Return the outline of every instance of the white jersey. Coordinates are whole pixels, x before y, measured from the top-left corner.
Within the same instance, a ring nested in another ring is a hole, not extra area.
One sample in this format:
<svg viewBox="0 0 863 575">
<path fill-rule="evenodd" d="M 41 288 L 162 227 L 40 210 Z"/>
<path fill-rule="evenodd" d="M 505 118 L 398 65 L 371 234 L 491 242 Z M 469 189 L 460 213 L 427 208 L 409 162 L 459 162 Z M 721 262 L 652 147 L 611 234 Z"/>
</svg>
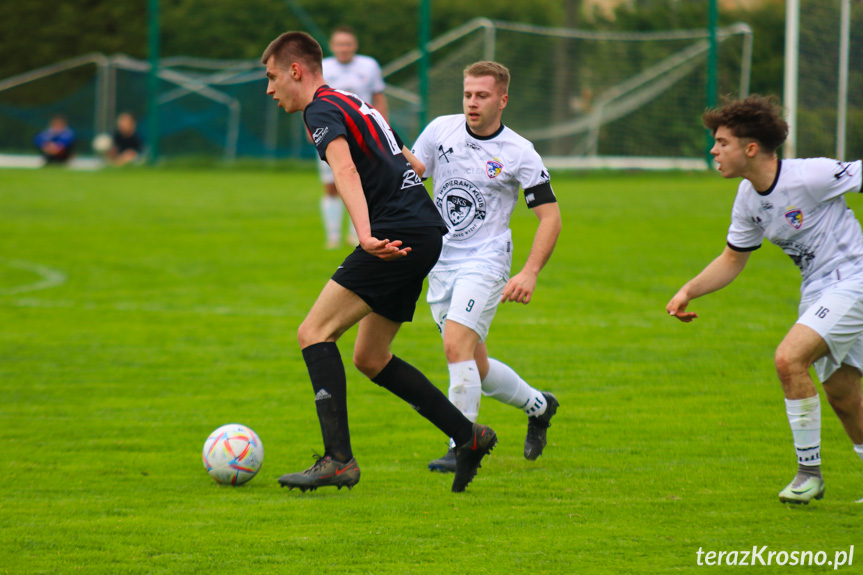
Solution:
<svg viewBox="0 0 863 575">
<path fill-rule="evenodd" d="M 825 158 L 780 160 L 776 178 L 770 189 L 763 193 L 757 192 L 749 181 L 744 179 L 740 184 L 732 211 L 732 219 L 727 238 L 728 246 L 738 251 L 749 251 L 759 248 L 764 237 L 787 253 L 802 272 L 801 291 L 806 298 L 828 287 L 837 281 L 863 273 L 863 235 L 860 224 L 851 210 L 847 207 L 843 194 L 861 191 L 861 161 L 843 162 Z"/>
<path fill-rule="evenodd" d="M 355 55 L 351 62 L 342 65 L 335 57 L 328 57 L 322 60 L 323 77 L 327 85 L 332 88 L 354 93 L 367 103 L 372 103 L 373 95 L 385 91 L 385 86 L 381 69 L 376 60 L 370 57 L 362 55 Z"/>
<path fill-rule="evenodd" d="M 518 199 L 520 185 L 525 191 L 525 198 L 530 208 L 555 200 L 549 183 L 550 177 L 539 155 L 530 142 L 505 126 L 489 137 L 476 136 L 469 131 L 463 114 L 438 117 L 429 124 L 415 143 L 413 153 L 426 167 L 425 176 L 434 178 L 434 202 L 450 230 L 443 239 L 442 253 L 434 269 L 440 271 L 472 266 L 506 277 L 510 272 L 512 256 L 512 242 L 509 222 Z"/>
</svg>

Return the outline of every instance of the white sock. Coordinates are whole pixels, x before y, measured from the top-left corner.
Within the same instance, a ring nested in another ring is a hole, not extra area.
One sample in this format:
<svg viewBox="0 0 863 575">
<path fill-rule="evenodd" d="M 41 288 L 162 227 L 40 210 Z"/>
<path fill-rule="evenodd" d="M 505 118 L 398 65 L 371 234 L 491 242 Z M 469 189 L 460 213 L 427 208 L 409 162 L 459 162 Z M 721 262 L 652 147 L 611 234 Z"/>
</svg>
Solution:
<svg viewBox="0 0 863 575">
<path fill-rule="evenodd" d="M 449 364 L 450 383 L 448 396 L 451 402 L 472 422 L 477 422 L 482 387 L 477 366 L 474 360 Z"/>
<path fill-rule="evenodd" d="M 530 417 L 542 415 L 547 407 L 547 402 L 541 392 L 533 388 L 522 379 L 512 368 L 493 358 L 489 358 L 489 370 L 487 376 L 482 382 L 482 394 L 492 397 L 506 404 L 522 409 L 526 415 Z"/>
<path fill-rule="evenodd" d="M 854 446 L 854 450 L 861 459 L 862 461 L 863 459 L 863 444 L 855 444 Z"/>
<path fill-rule="evenodd" d="M 785 399 L 786 410 L 793 437 L 799 465 L 812 466 L 820 466 L 821 462 L 820 451 L 820 440 L 821 420 L 820 397 L 816 395 L 812 397 L 796 400 Z"/>
<path fill-rule="evenodd" d="M 347 237 L 350 242 L 358 242 L 358 236 L 356 232 L 355 228 L 349 216 L 347 227 Z"/>
<path fill-rule="evenodd" d="M 343 203 L 339 197 L 325 195 L 321 200 L 321 212 L 324 223 L 325 232 L 328 243 L 339 243 L 341 240 L 341 233 L 343 209 Z"/>
</svg>

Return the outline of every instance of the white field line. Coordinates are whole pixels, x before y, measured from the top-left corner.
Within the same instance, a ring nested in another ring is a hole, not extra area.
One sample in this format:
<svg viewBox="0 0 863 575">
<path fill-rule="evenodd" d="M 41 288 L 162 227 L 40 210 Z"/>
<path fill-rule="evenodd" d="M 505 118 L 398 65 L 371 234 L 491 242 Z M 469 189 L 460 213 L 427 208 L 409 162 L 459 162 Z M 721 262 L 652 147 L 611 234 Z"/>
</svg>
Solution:
<svg viewBox="0 0 863 575">
<path fill-rule="evenodd" d="M 36 298 L 3 299 L 0 302 L 1 307 L 54 309 L 58 308 L 90 310 L 110 309 L 120 311 L 137 311 L 163 313 L 183 313 L 204 315 L 271 317 L 287 317 L 290 313 L 285 309 L 252 308 L 242 309 L 225 306 L 180 306 L 157 303 L 119 302 L 101 303 L 71 300 L 55 300 Z M 0 287 L 0 296 L 13 295 L 43 290 L 59 286 L 67 281 L 67 275 L 63 272 L 40 264 L 18 260 L 11 260 L 0 258 L 0 265 L 31 272 L 39 276 L 38 280 L 34 282 L 10 287 Z"/>
<path fill-rule="evenodd" d="M 14 268 L 34 273 L 40 277 L 39 281 L 21 285 L 9 287 L 0 287 L 0 295 L 7 295 L 30 292 L 52 288 L 61 285 L 66 282 L 67 278 L 66 274 L 59 270 L 54 269 L 35 263 L 17 260 L 8 260 L 0 258 L 0 265 Z"/>
</svg>

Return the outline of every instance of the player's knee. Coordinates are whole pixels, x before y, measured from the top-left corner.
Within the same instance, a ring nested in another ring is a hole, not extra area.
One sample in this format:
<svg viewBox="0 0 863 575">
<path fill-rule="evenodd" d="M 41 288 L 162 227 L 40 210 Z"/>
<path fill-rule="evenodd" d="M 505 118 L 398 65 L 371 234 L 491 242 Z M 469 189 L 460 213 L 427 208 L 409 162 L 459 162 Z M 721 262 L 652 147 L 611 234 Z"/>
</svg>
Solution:
<svg viewBox="0 0 863 575">
<path fill-rule="evenodd" d="M 776 369 L 780 379 L 784 381 L 800 371 L 802 363 L 790 350 L 781 345 L 776 351 L 774 360 Z"/>
<path fill-rule="evenodd" d="M 354 349 L 353 362 L 356 368 L 367 377 L 371 379 L 377 376 L 383 369 L 386 365 L 386 358 L 377 356 L 379 355 L 365 350 Z"/>
<path fill-rule="evenodd" d="M 828 401 L 836 413 L 840 415 L 858 410 L 863 402 L 863 394 L 861 392 L 859 379 L 838 380 L 832 377 L 823 383 L 823 388 Z"/>
<path fill-rule="evenodd" d="M 297 330 L 297 338 L 301 349 L 320 342 L 326 341 L 326 338 L 322 338 L 318 330 L 307 321 L 304 321 Z"/>
<path fill-rule="evenodd" d="M 827 385 L 824 385 L 825 395 L 831 407 L 840 418 L 850 411 L 848 398 L 841 391 L 834 389 L 829 389 Z"/>
<path fill-rule="evenodd" d="M 297 331 L 297 339 L 299 344 L 301 348 L 304 348 L 311 344 L 308 343 L 309 337 L 308 329 L 304 321 L 299 327 Z"/>
<path fill-rule="evenodd" d="M 468 360 L 473 359 L 473 350 L 457 341 L 445 339 L 444 342 L 444 350 L 448 363 L 455 363 Z"/>
</svg>

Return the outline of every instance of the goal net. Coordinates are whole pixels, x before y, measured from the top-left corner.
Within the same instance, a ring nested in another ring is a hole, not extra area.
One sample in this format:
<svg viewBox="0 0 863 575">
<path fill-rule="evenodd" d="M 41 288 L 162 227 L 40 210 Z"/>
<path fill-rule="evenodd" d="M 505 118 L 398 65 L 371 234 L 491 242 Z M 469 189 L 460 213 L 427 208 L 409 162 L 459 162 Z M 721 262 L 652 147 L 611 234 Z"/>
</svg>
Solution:
<svg viewBox="0 0 863 575">
<path fill-rule="evenodd" d="M 314 151 L 304 137 L 301 116 L 283 114 L 266 94 L 267 80 L 259 60 L 218 60 L 184 57 L 172 57 L 161 60 L 158 74 L 159 146 L 163 157 L 221 158 L 229 162 L 239 157 L 313 157 Z M 113 132 L 118 112 L 129 112 L 138 119 L 138 127 L 146 144 L 148 140 L 147 103 L 149 62 L 122 55 L 107 56 L 96 52 L 0 81 L 0 154 L 34 154 L 33 136 L 47 125 L 53 114 L 63 114 L 77 134 L 76 156 L 93 155 L 90 143 L 97 134 Z M 51 99 L 34 101 L 33 94 L 51 94 Z"/>
<path fill-rule="evenodd" d="M 704 169 L 707 138 L 700 119 L 705 107 L 709 43 L 707 30 L 630 33 L 614 33 L 532 26 L 477 18 L 433 40 L 429 45 L 431 60 L 426 121 L 440 115 L 461 113 L 462 70 L 478 60 L 498 60 L 511 70 L 512 80 L 504 123 L 532 141 L 550 168 L 661 168 Z M 219 61 L 196 58 L 175 57 L 162 60 L 159 72 L 159 146 L 162 156 L 198 156 L 202 157 L 311 158 L 316 154 L 304 135 L 301 116 L 282 114 L 265 94 L 266 80 L 258 60 Z M 0 152 L 33 153 L 32 138 L 57 111 L 66 114 L 79 136 L 79 154 L 91 153 L 88 143 L 99 133 L 112 132 L 117 113 L 128 110 L 137 116 L 144 140 L 148 140 L 146 115 L 148 63 L 121 55 L 90 54 L 0 82 Z M 419 51 L 415 49 L 384 66 L 391 122 L 406 142 L 413 142 L 421 130 L 418 71 Z M 719 55 L 718 93 L 747 95 L 753 34 L 744 23 L 718 30 Z M 33 94 L 50 94 L 55 100 L 34 102 Z"/>
<path fill-rule="evenodd" d="M 817 2 L 801 2 L 799 12 L 799 48 L 797 60 L 797 102 L 795 110 L 791 101 L 788 112 L 795 124 L 796 140 L 793 147 L 794 155 L 800 157 L 834 157 L 845 160 L 863 158 L 863 71 L 858 64 L 863 58 L 863 39 L 858 32 L 863 24 L 863 10 L 858 2 L 847 0 L 824 0 Z M 844 67 L 842 37 L 843 25 L 847 26 L 846 54 L 848 65 Z M 846 73 L 843 83 L 843 67 Z M 843 13 L 843 2 L 847 12 Z"/>
</svg>

